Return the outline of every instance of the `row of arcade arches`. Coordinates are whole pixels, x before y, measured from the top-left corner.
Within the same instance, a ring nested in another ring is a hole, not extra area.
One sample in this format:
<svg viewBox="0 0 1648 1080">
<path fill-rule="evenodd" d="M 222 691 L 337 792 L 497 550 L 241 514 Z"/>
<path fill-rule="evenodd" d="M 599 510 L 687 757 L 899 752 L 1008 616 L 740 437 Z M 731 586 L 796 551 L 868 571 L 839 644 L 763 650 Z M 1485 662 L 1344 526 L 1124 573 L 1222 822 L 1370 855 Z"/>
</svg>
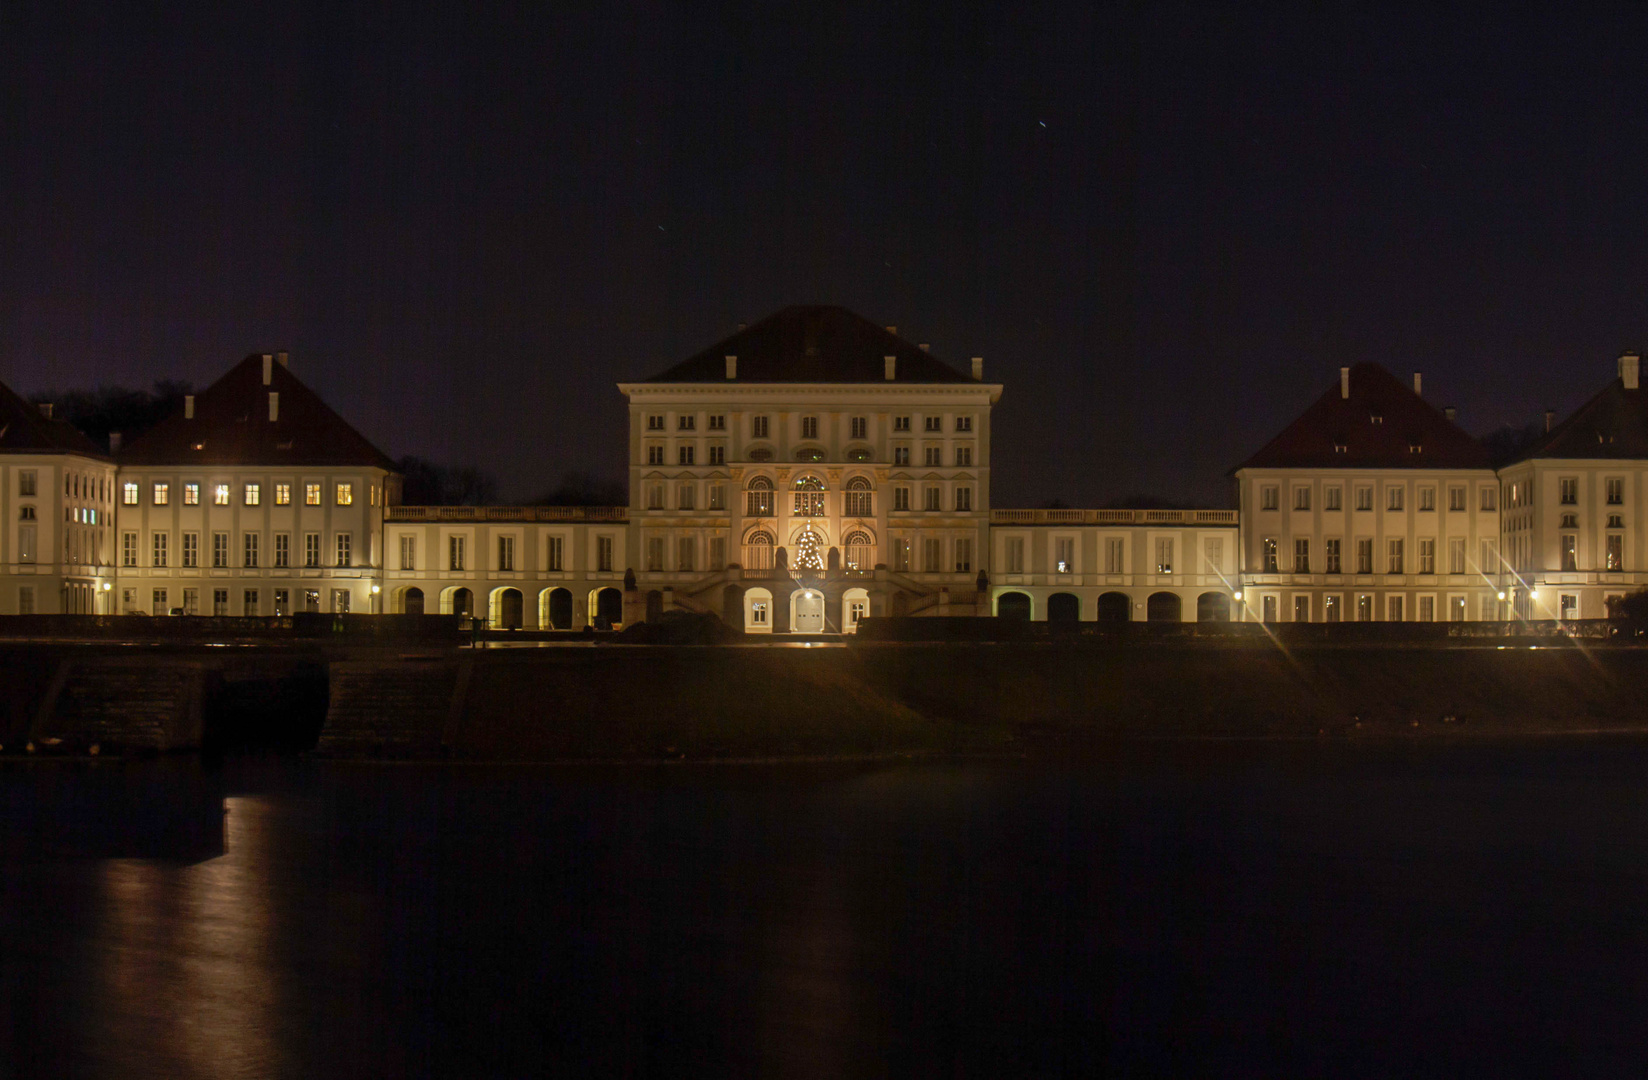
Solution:
<svg viewBox="0 0 1648 1080">
<path fill-rule="evenodd" d="M 1133 602 L 1129 594 L 1107 591 L 1096 598 L 1092 619 L 1101 622 L 1132 621 Z M 1146 620 L 1153 622 L 1184 622 L 1182 601 L 1178 594 L 1164 591 L 1151 594 L 1146 601 Z M 1046 601 L 1044 617 L 1047 622 L 1080 622 L 1085 617 L 1080 597 L 1072 593 L 1063 592 L 1050 595 Z M 1196 622 L 1225 622 L 1231 619 L 1231 598 L 1223 592 L 1205 592 L 1196 601 Z M 996 600 L 996 613 L 1000 618 L 1029 620 L 1037 616 L 1031 596 L 1017 591 L 1000 594 Z"/>
<path fill-rule="evenodd" d="M 456 586 L 440 590 L 437 608 L 433 611 L 424 591 L 416 586 L 407 586 L 393 592 L 391 611 L 412 615 L 435 612 L 472 618 L 477 615 L 475 595 L 468 587 Z M 522 629 L 525 625 L 525 597 L 521 590 L 506 586 L 493 589 L 487 596 L 486 622 L 494 629 Z M 539 592 L 537 627 L 543 629 L 570 630 L 574 628 L 574 594 L 565 587 L 552 587 Z M 619 589 L 611 586 L 590 591 L 585 599 L 588 622 L 599 627 L 621 624 L 623 620 L 623 595 Z"/>
</svg>

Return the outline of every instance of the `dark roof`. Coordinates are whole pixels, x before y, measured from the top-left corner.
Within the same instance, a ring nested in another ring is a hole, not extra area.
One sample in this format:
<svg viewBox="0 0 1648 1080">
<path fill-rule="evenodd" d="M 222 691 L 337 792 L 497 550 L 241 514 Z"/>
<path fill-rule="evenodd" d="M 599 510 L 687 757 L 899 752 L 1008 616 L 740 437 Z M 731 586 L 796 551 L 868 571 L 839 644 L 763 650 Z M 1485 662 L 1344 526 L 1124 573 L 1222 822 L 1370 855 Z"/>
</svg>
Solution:
<svg viewBox="0 0 1648 1080">
<path fill-rule="evenodd" d="M 1591 459 L 1648 459 L 1648 398 L 1641 389 L 1626 389 L 1621 379 L 1617 377 L 1570 416 L 1514 459 L 1518 461 L 1534 458 Z"/>
<path fill-rule="evenodd" d="M 791 306 L 774 313 L 645 381 L 653 383 L 951 383 L 970 383 L 975 381 L 917 346 L 865 318 L 839 306 Z M 726 380 L 725 356 L 737 356 L 736 379 Z M 896 356 L 895 379 L 885 380 L 884 356 Z"/>
<path fill-rule="evenodd" d="M 1486 469 L 1491 466 L 1486 449 L 1417 394 L 1408 385 L 1376 363 L 1360 363 L 1350 369 L 1348 397 L 1343 397 L 1337 381 L 1287 428 L 1237 468 L 1363 468 Z"/>
<path fill-rule="evenodd" d="M 47 419 L 39 407 L 24 400 L 4 384 L 0 384 L 0 453 L 71 453 L 108 461 L 108 455 L 74 426 L 61 419 Z"/>
<path fill-rule="evenodd" d="M 221 378 L 195 396 L 193 419 L 185 419 L 183 407 L 130 443 L 117 457 L 123 465 L 283 466 L 365 466 L 394 471 L 394 464 L 279 362 L 272 362 L 271 381 L 266 387 L 262 380 L 263 354 L 251 354 L 232 368 Z M 269 421 L 269 392 L 279 393 L 277 421 Z"/>
</svg>

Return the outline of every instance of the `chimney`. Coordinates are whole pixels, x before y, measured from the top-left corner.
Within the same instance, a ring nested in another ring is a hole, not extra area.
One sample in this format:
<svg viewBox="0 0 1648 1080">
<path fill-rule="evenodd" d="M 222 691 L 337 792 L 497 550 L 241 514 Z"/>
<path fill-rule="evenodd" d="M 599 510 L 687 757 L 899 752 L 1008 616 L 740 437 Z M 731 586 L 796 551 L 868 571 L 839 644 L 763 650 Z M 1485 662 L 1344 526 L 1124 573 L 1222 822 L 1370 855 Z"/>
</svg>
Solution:
<svg viewBox="0 0 1648 1080">
<path fill-rule="evenodd" d="M 276 359 L 282 368 L 289 368 L 289 353 L 286 351 L 281 351 L 276 354 Z"/>
<path fill-rule="evenodd" d="M 109 438 L 109 444 L 111 453 L 118 453 L 122 447 L 123 437 L 121 432 L 111 432 Z"/>
<path fill-rule="evenodd" d="M 890 334 L 896 335 L 898 331 L 897 325 L 889 325 L 884 328 Z"/>
<path fill-rule="evenodd" d="M 896 356 L 888 355 L 884 357 L 884 376 L 887 381 L 891 381 L 895 379 L 896 375 Z"/>
<path fill-rule="evenodd" d="M 272 354 L 262 354 L 262 381 L 265 386 L 270 385 L 272 377 L 272 372 L 273 358 Z"/>
<path fill-rule="evenodd" d="M 1340 367 L 1340 386 L 1342 399 L 1349 399 L 1350 383 L 1349 377 L 1350 373 L 1350 367 Z"/>
<path fill-rule="evenodd" d="M 1413 390 L 1416 396 L 1422 396 L 1422 372 L 1415 371 L 1413 374 Z"/>
<path fill-rule="evenodd" d="M 918 343 L 918 347 L 921 351 L 926 352 L 930 352 L 930 343 Z"/>
<path fill-rule="evenodd" d="M 184 416 L 185 420 L 194 418 L 194 409 L 195 399 L 194 395 L 184 395 Z"/>
<path fill-rule="evenodd" d="M 728 380 L 734 380 L 737 376 L 737 355 L 725 355 L 725 378 Z"/>
<path fill-rule="evenodd" d="M 972 377 L 977 381 L 982 381 L 983 377 L 983 357 L 971 357 L 971 363 Z"/>
<path fill-rule="evenodd" d="M 1545 416 L 1544 431 L 1548 434 L 1552 429 L 1554 421 L 1555 411 L 1547 408 L 1544 415 Z"/>
<path fill-rule="evenodd" d="M 52 403 L 40 403 L 38 407 L 41 415 L 45 418 L 49 420 L 53 418 L 54 407 Z"/>
<path fill-rule="evenodd" d="M 1639 374 L 1640 356 L 1635 353 L 1625 353 L 1618 360 L 1619 375 L 1626 390 L 1637 390 L 1639 386 Z"/>
<path fill-rule="evenodd" d="M 1443 412 L 1445 419 L 1451 423 L 1455 421 L 1457 413 L 1456 407 L 1451 405 L 1443 407 Z"/>
<path fill-rule="evenodd" d="M 268 409 L 269 421 L 272 423 L 278 421 L 279 409 L 279 392 L 275 392 L 271 391 L 268 395 L 269 402 Z"/>
</svg>

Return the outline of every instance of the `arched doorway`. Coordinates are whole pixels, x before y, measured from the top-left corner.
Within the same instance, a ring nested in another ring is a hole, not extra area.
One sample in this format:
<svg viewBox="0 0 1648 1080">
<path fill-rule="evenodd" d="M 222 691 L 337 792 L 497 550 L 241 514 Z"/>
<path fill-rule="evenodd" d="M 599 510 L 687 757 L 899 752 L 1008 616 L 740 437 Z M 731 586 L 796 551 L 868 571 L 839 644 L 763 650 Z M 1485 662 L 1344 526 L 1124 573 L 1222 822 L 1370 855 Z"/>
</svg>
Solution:
<svg viewBox="0 0 1648 1080">
<path fill-rule="evenodd" d="M 790 600 L 791 614 L 791 624 L 790 629 L 792 633 L 823 633 L 825 629 L 825 597 L 821 591 L 813 589 L 802 589 L 792 593 Z"/>
<path fill-rule="evenodd" d="M 443 605 L 444 613 L 453 614 L 465 618 L 473 617 L 473 595 L 469 589 L 464 587 L 458 587 L 451 590 L 450 594 L 443 598 Z"/>
<path fill-rule="evenodd" d="M 736 584 L 729 584 L 723 588 L 722 605 L 722 620 L 728 627 L 736 629 L 742 627 L 745 621 L 744 616 L 744 591 L 742 587 Z"/>
<path fill-rule="evenodd" d="M 595 617 L 597 629 L 610 629 L 623 623 L 623 594 L 618 588 L 606 587 L 597 591 L 595 595 Z"/>
<path fill-rule="evenodd" d="M 524 605 L 522 593 L 516 588 L 502 588 L 494 592 L 491 598 L 490 622 L 494 629 L 515 630 L 522 629 L 524 620 Z"/>
<path fill-rule="evenodd" d="M 868 533 L 861 530 L 850 533 L 844 540 L 845 554 L 845 565 L 848 570 L 866 572 L 874 569 L 875 557 L 875 549 L 874 544 Z"/>
<path fill-rule="evenodd" d="M 1101 622 L 1126 622 L 1131 620 L 1132 610 L 1132 601 L 1127 594 L 1116 592 L 1107 592 L 1098 597 L 1096 605 L 1096 619 Z"/>
<path fill-rule="evenodd" d="M 857 630 L 859 621 L 869 615 L 870 604 L 868 591 L 862 588 L 853 588 L 845 591 L 842 598 L 842 611 L 841 628 L 844 633 L 853 633 Z"/>
<path fill-rule="evenodd" d="M 553 588 L 544 592 L 541 597 L 540 606 L 540 625 L 542 629 L 568 630 L 572 629 L 572 619 L 573 597 L 571 592 L 564 588 Z"/>
<path fill-rule="evenodd" d="M 747 633 L 771 633 L 773 629 L 772 622 L 772 595 L 766 588 L 753 587 L 746 590 L 743 597 L 744 615 L 744 627 Z"/>
<path fill-rule="evenodd" d="M 1182 612 L 1182 605 L 1178 594 L 1165 592 L 1151 594 L 1147 601 L 1147 619 L 1152 622 L 1181 622 Z"/>
<path fill-rule="evenodd" d="M 422 590 L 415 586 L 405 588 L 402 594 L 401 610 L 406 614 L 420 616 L 424 614 L 424 595 Z"/>
<path fill-rule="evenodd" d="M 663 593 L 658 590 L 648 590 L 645 599 L 645 620 L 649 622 L 656 622 L 661 619 L 663 612 Z"/>
<path fill-rule="evenodd" d="M 1019 592 L 1008 592 L 996 597 L 996 613 L 998 618 L 1027 621 L 1032 617 L 1032 602 L 1029 595 Z"/>
<path fill-rule="evenodd" d="M 1064 623 L 1080 621 L 1080 601 L 1076 595 L 1064 592 L 1048 596 L 1047 607 L 1047 621 Z"/>
<path fill-rule="evenodd" d="M 1226 594 L 1218 592 L 1209 592 L 1199 595 L 1197 602 L 1197 622 L 1228 622 L 1230 618 L 1230 599 Z"/>
</svg>

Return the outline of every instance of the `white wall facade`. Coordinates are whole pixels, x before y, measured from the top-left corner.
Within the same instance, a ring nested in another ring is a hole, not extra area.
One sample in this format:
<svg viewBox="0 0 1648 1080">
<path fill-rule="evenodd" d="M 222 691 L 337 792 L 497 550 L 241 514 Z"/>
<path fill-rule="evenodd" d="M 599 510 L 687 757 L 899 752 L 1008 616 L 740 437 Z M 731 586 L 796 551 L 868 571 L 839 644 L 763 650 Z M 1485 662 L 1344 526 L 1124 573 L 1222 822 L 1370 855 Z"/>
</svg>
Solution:
<svg viewBox="0 0 1648 1080">
<path fill-rule="evenodd" d="M 75 454 L 11 453 L 0 455 L 0 511 L 4 516 L 4 528 L 0 528 L 0 614 L 104 613 L 113 611 L 113 528 L 116 470 L 110 461 Z"/>
</svg>

